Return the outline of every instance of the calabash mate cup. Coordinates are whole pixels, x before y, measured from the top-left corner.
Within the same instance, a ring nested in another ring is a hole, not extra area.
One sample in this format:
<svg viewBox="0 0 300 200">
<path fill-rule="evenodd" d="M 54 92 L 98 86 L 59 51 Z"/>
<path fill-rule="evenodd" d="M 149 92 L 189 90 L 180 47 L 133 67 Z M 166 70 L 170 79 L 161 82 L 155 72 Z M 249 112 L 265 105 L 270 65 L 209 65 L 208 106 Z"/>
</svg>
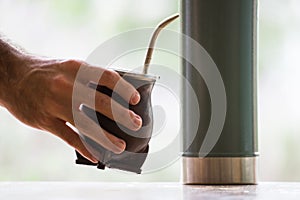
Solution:
<svg viewBox="0 0 300 200">
<path fill-rule="evenodd" d="M 151 93 L 157 77 L 151 75 L 134 73 L 116 70 L 123 78 L 134 86 L 139 92 L 141 97 L 140 102 L 136 105 L 130 105 L 116 93 L 106 87 L 98 85 L 90 84 L 91 87 L 104 94 L 109 96 L 123 106 L 133 111 L 142 118 L 142 127 L 137 131 L 133 131 L 112 120 L 88 107 L 84 106 L 82 107 L 82 111 L 89 117 L 101 126 L 101 128 L 113 134 L 117 137 L 126 141 L 126 148 L 124 152 L 120 154 L 116 154 L 106 149 L 91 139 L 85 136 L 82 137 L 88 148 L 99 161 L 97 164 L 92 163 L 77 152 L 76 153 L 77 157 L 76 164 L 95 165 L 100 169 L 105 169 L 105 167 L 114 168 L 137 173 L 141 173 L 141 168 L 147 156 L 149 149 L 149 142 L 151 138 L 153 127 L 153 116 L 151 102 Z"/>
</svg>

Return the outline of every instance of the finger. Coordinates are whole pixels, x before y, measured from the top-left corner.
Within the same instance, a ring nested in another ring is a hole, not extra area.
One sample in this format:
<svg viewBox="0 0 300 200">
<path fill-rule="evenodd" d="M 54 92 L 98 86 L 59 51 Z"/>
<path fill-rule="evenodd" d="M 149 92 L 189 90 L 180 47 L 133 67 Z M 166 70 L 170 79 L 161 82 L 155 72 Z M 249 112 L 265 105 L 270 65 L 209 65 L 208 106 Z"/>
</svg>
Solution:
<svg viewBox="0 0 300 200">
<path fill-rule="evenodd" d="M 142 125 L 142 121 L 141 117 L 137 115 L 132 111 L 122 106 L 114 100 L 113 100 L 108 96 L 102 93 L 96 91 L 79 83 L 76 86 L 77 93 L 71 96 L 72 89 L 72 85 L 68 81 L 64 80 L 57 80 L 57 82 L 60 82 L 61 90 L 57 89 L 56 95 L 55 99 L 59 102 L 59 104 L 54 101 L 50 104 L 56 106 L 49 106 L 49 110 L 57 117 L 74 125 L 73 113 L 79 110 L 80 105 L 83 104 L 101 113 L 109 118 L 114 121 L 115 121 L 129 129 L 135 131 L 140 129 Z"/>
<path fill-rule="evenodd" d="M 100 79 L 99 84 L 107 87 L 119 94 L 123 99 L 133 105 L 137 105 L 140 100 L 140 95 L 138 91 L 129 83 L 124 79 L 116 72 L 112 70 L 107 70 L 105 71 L 104 71 L 102 76 Z"/>
<path fill-rule="evenodd" d="M 133 105 L 136 105 L 140 100 L 140 95 L 138 91 L 129 83 L 126 81 L 116 72 L 115 71 L 92 66 L 82 65 L 80 69 L 80 75 L 78 75 L 78 79 L 80 80 L 86 85 L 90 82 L 94 82 L 107 87 L 119 94 L 125 101 Z"/>
<path fill-rule="evenodd" d="M 124 140 L 120 139 L 101 128 L 99 124 L 96 123 L 87 116 L 82 112 L 80 111 L 81 112 L 77 112 L 74 116 L 74 121 L 77 129 L 84 135 L 88 137 L 96 142 L 108 150 L 118 154 L 122 153 L 125 149 L 126 148 L 126 144 Z"/>
<path fill-rule="evenodd" d="M 94 163 L 98 163 L 98 160 L 95 158 L 93 156 L 86 148 L 82 142 L 82 141 L 77 133 L 76 133 L 61 120 L 57 119 L 52 126 L 49 131 L 50 131 L 55 135 L 62 139 L 63 140 L 68 144 L 74 148 L 82 155 L 89 160 Z"/>
<path fill-rule="evenodd" d="M 78 98 L 76 101 L 87 106 L 88 107 L 93 109 L 97 111 L 106 116 L 112 120 L 117 122 L 130 129 L 135 131 L 140 129 L 142 125 L 142 121 L 141 117 L 136 114 L 132 111 L 124 107 L 114 100 L 108 96 L 102 93 L 96 91 L 90 88 L 86 87 L 82 85 L 80 87 L 78 84 L 78 89 L 80 89 L 81 93 L 77 98 Z M 78 106 L 78 102 L 77 105 L 75 103 L 74 105 Z M 73 110 L 75 109 L 77 108 L 73 108 Z"/>
</svg>

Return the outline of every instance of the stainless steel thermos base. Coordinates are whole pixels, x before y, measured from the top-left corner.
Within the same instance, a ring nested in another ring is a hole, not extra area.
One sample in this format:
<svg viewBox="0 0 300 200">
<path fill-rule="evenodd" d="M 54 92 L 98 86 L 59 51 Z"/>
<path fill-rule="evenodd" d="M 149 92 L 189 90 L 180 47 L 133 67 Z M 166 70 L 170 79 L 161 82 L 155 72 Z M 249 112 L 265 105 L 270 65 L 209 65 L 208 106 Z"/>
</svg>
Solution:
<svg viewBox="0 0 300 200">
<path fill-rule="evenodd" d="M 182 157 L 182 180 L 184 184 L 257 184 L 257 167 L 258 163 L 257 161 L 257 157 L 203 157 L 205 158 L 197 157 Z"/>
</svg>

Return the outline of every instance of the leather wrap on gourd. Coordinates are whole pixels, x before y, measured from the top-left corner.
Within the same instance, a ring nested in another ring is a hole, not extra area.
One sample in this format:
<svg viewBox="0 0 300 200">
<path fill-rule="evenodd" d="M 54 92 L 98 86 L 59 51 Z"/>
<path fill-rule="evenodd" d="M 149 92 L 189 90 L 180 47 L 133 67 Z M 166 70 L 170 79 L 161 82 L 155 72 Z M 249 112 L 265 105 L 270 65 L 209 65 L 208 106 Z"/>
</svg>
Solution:
<svg viewBox="0 0 300 200">
<path fill-rule="evenodd" d="M 141 98 L 140 102 L 136 105 L 130 105 L 126 102 L 116 93 L 106 87 L 94 84 L 90 84 L 90 86 L 100 92 L 109 96 L 123 106 L 132 110 L 142 118 L 143 123 L 141 128 L 137 131 L 132 131 L 101 114 L 85 106 L 82 107 L 82 111 L 93 120 L 99 124 L 105 130 L 126 141 L 126 148 L 124 152 L 120 154 L 116 154 L 106 149 L 88 137 L 81 135 L 87 148 L 99 161 L 97 164 L 92 163 L 77 152 L 76 153 L 77 157 L 76 164 L 94 165 L 103 170 L 106 167 L 118 169 L 137 173 L 141 173 L 141 168 L 147 156 L 149 148 L 149 142 L 151 138 L 153 126 L 153 117 L 151 103 L 151 92 L 156 80 L 154 76 L 117 71 L 122 77 L 136 88 L 140 94 Z"/>
</svg>

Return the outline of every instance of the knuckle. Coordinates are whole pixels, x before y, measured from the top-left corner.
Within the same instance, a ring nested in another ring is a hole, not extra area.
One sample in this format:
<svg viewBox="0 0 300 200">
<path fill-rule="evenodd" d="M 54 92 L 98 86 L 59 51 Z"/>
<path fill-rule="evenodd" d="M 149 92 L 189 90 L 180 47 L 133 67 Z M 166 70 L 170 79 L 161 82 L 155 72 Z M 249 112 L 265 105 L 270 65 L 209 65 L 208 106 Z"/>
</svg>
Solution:
<svg viewBox="0 0 300 200">
<path fill-rule="evenodd" d="M 79 60 L 71 59 L 67 60 L 62 61 L 60 66 L 63 70 L 67 71 L 71 71 L 75 69 L 77 69 L 75 70 L 79 69 L 80 66 L 84 64 L 84 62 Z"/>
<path fill-rule="evenodd" d="M 130 111 L 123 109 L 121 110 L 119 110 L 118 115 L 119 115 L 119 119 L 123 121 L 128 121 L 126 120 L 130 119 Z"/>
<path fill-rule="evenodd" d="M 52 81 L 55 83 L 60 83 L 64 81 L 65 79 L 64 75 L 62 74 L 58 74 L 54 76 L 53 75 Z"/>
<path fill-rule="evenodd" d="M 111 105 L 110 98 L 104 95 L 99 96 L 96 100 L 96 104 L 97 103 L 99 107 L 103 109 L 104 108 L 110 108 L 110 103 Z"/>
<path fill-rule="evenodd" d="M 90 91 L 86 94 L 87 95 L 83 97 L 84 99 L 83 101 L 85 105 L 86 102 L 87 106 L 91 105 L 89 106 L 95 105 L 96 101 L 96 97 L 95 94 L 96 96 L 96 91 Z"/>
<path fill-rule="evenodd" d="M 73 66 L 80 66 L 82 63 L 82 61 L 74 59 L 70 59 L 63 61 L 64 66 L 68 66 L 66 67 Z"/>
<path fill-rule="evenodd" d="M 103 76 L 104 80 L 109 82 L 113 83 L 117 82 L 120 78 L 120 75 L 116 72 L 112 70 L 106 70 L 103 72 Z"/>
<path fill-rule="evenodd" d="M 54 93 L 58 93 L 56 92 L 63 90 L 61 89 L 65 88 L 69 86 L 69 84 L 66 78 L 63 74 L 60 74 L 53 76 L 50 83 L 49 82 L 50 86 L 50 91 Z"/>
</svg>

